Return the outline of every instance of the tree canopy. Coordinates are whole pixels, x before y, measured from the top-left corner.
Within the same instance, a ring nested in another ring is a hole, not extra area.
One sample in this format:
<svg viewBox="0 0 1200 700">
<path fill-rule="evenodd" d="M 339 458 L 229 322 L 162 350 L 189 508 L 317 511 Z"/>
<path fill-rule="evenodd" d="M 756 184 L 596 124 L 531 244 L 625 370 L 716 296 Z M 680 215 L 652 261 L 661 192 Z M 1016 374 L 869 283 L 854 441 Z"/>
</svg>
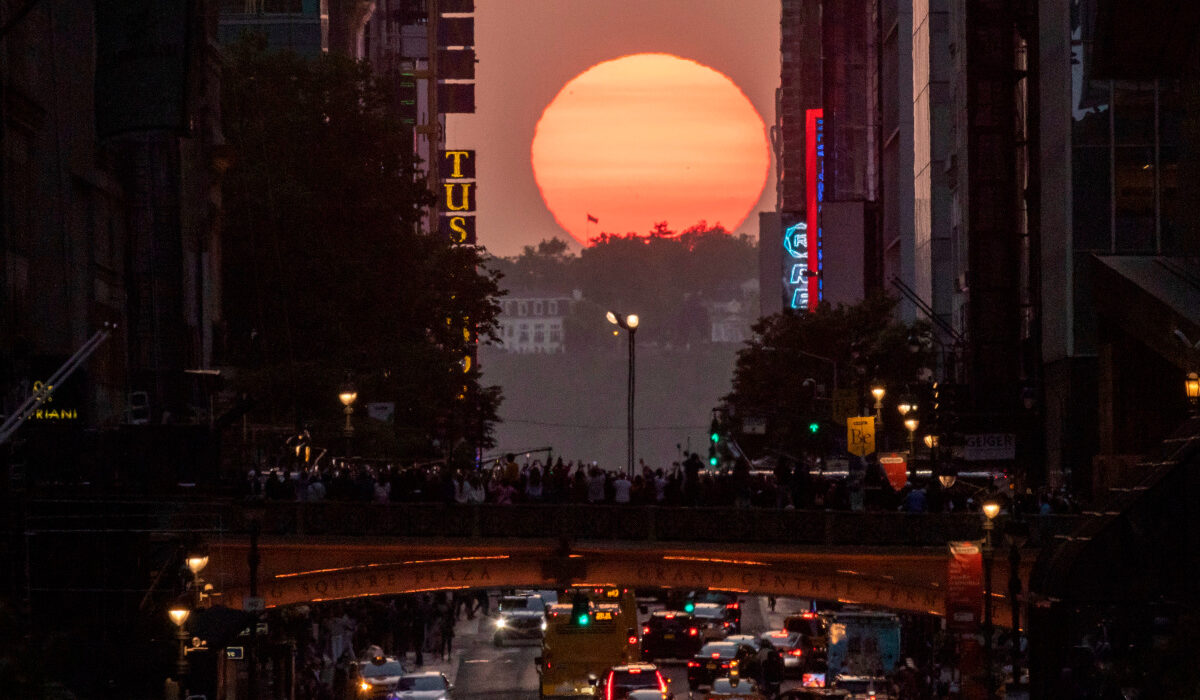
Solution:
<svg viewBox="0 0 1200 700">
<path fill-rule="evenodd" d="M 665 222 L 657 223 L 647 235 L 600 233 L 578 256 L 570 252 L 568 244 L 559 238 L 542 241 L 538 246 L 527 246 L 518 257 L 496 259 L 493 264 L 503 272 L 506 287 L 511 294 L 569 293 L 576 289 L 583 293 L 584 303 L 576 304 L 566 326 L 568 341 L 573 348 L 595 347 L 599 339 L 610 330 L 599 321 L 607 309 L 640 315 L 639 340 L 680 345 L 708 338 L 706 302 L 740 300 L 752 306 L 751 315 L 757 315 L 757 296 L 746 296 L 741 286 L 749 280 L 757 280 L 757 245 L 749 236 L 733 236 L 720 226 L 709 226 L 702 221 L 678 233 Z"/>
<path fill-rule="evenodd" d="M 910 350 L 909 335 L 926 333 L 927 323 L 907 325 L 894 320 L 895 299 L 875 294 L 852 306 L 821 304 L 814 313 L 785 312 L 760 319 L 753 327 L 754 336 L 738 354 L 730 393 L 723 398 L 723 405 L 733 417 L 756 416 L 766 420 L 768 434 L 764 444 L 795 455 L 805 446 L 811 421 L 829 421 L 833 386 L 854 391 L 863 401 L 862 410 L 871 409 L 866 400 L 870 384 L 880 380 L 894 398 L 920 382 L 923 369 L 933 361 L 927 349 Z M 898 422 L 890 411 L 884 413 L 885 425 Z M 823 397 L 817 389 L 825 386 Z"/>
<path fill-rule="evenodd" d="M 431 195 L 418 180 L 411 128 L 404 126 L 386 89 L 367 64 L 329 53 L 312 60 L 284 51 L 268 51 L 262 38 L 251 36 L 229 47 L 222 83 L 222 128 L 236 155 L 223 181 L 224 314 L 227 325 L 225 363 L 249 368 L 245 381 L 274 421 L 336 424 L 340 417 L 336 387 L 348 377 L 357 383 L 360 402 L 395 401 L 396 436 L 407 453 L 429 450 L 429 436 L 486 443 L 500 398 L 499 389 L 479 386 L 477 367 L 462 369 L 477 337 L 495 337 L 499 274 L 486 268 L 482 251 L 455 245 L 420 229 Z"/>
</svg>

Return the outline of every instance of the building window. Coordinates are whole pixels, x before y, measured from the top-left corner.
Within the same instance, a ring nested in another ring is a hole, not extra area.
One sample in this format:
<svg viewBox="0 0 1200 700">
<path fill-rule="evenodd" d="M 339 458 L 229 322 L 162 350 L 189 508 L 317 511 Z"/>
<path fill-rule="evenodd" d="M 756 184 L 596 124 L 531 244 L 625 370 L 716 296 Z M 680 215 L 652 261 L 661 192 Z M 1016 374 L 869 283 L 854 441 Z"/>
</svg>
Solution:
<svg viewBox="0 0 1200 700">
<path fill-rule="evenodd" d="M 548 314 L 553 316 L 558 314 L 558 306 L 556 301 L 551 300 L 547 302 Z"/>
<path fill-rule="evenodd" d="M 525 344 L 529 342 L 529 329 L 528 324 L 524 323 L 519 325 L 519 329 L 518 344 Z"/>
<path fill-rule="evenodd" d="M 550 342 L 556 344 L 561 343 L 562 337 L 561 327 L 556 324 L 550 326 L 549 331 L 549 336 Z"/>
<path fill-rule="evenodd" d="M 527 302 L 521 301 L 518 306 L 518 314 L 521 316 L 526 316 L 528 313 L 528 306 Z"/>
<path fill-rule="evenodd" d="M 533 335 L 535 344 L 541 344 L 545 342 L 545 337 L 544 324 L 534 324 L 534 331 Z"/>
<path fill-rule="evenodd" d="M 535 301 L 533 304 L 533 309 L 534 315 L 540 316 L 543 315 L 543 303 L 540 301 Z"/>
</svg>

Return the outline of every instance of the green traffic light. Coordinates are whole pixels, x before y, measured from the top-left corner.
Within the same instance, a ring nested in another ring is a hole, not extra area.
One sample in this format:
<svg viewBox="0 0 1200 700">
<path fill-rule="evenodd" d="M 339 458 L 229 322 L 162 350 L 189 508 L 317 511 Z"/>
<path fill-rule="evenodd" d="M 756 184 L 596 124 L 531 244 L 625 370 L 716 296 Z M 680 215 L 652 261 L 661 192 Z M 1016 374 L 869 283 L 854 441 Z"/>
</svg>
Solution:
<svg viewBox="0 0 1200 700">
<path fill-rule="evenodd" d="M 719 437 L 720 439 L 719 433 L 715 432 L 713 432 L 710 436 L 710 440 L 714 443 L 720 442 L 719 441 Z"/>
<path fill-rule="evenodd" d="M 715 455 L 709 458 L 709 460 L 710 466 L 714 467 L 718 465 L 718 459 Z"/>
<path fill-rule="evenodd" d="M 695 606 L 693 602 L 689 601 L 685 603 L 684 610 L 685 612 L 690 613 L 694 612 Z"/>
<path fill-rule="evenodd" d="M 581 626 L 585 626 L 589 624 L 590 620 L 589 615 L 585 614 L 581 614 L 577 619 L 577 623 Z"/>
<path fill-rule="evenodd" d="M 815 434 L 819 432 L 819 423 L 815 422 L 811 422 L 808 427 L 810 432 Z"/>
</svg>

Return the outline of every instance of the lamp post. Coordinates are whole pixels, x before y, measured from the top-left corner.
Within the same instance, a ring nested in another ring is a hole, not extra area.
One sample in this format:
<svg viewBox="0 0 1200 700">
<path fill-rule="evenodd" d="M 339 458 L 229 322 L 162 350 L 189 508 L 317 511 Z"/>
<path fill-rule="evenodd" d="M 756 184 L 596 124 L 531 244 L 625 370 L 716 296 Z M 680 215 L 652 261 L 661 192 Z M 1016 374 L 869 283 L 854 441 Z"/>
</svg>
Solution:
<svg viewBox="0 0 1200 700">
<path fill-rule="evenodd" d="M 983 573 L 984 583 L 984 616 L 982 630 L 984 639 L 985 681 L 987 697 L 991 699 L 995 695 L 992 665 L 993 631 L 992 608 L 992 585 L 991 580 L 993 555 L 992 534 L 994 527 L 994 518 L 998 515 L 1000 508 L 1000 503 L 990 500 L 983 503 L 982 510 L 985 517 L 983 527 L 985 537 L 982 550 L 984 569 Z"/>
<path fill-rule="evenodd" d="M 357 400 L 357 392 L 353 383 L 348 379 L 343 384 L 339 391 L 338 398 L 344 406 L 345 424 L 343 430 L 343 435 L 345 439 L 345 454 L 348 458 L 350 450 L 350 441 L 353 436 L 354 430 L 351 420 L 353 413 L 352 404 Z"/>
<path fill-rule="evenodd" d="M 195 592 L 195 596 L 193 606 L 198 609 L 202 606 L 204 597 L 204 582 L 199 576 L 200 572 L 205 568 L 209 560 L 208 555 L 194 554 L 187 557 L 185 561 L 187 567 L 193 576 L 193 580 L 192 585 Z"/>
<path fill-rule="evenodd" d="M 265 509 L 261 502 L 251 502 L 246 504 L 245 511 L 250 537 L 247 561 L 249 572 L 249 594 L 251 598 L 258 598 L 258 570 L 260 562 L 259 547 L 259 537 Z M 247 697 L 251 700 L 258 700 L 257 628 L 259 616 L 256 612 L 252 619 L 250 634 L 246 650 L 247 676 Z"/>
<path fill-rule="evenodd" d="M 168 610 L 168 616 L 176 626 L 176 636 L 178 643 L 178 654 L 176 664 L 177 681 L 181 690 L 184 686 L 184 680 L 189 672 L 189 666 L 186 655 L 186 651 L 189 635 L 184 625 L 190 614 L 190 610 L 182 605 L 175 605 Z"/>
<path fill-rule="evenodd" d="M 910 414 L 904 421 L 905 428 L 909 431 L 909 458 L 911 462 L 915 457 L 915 433 L 919 425 L 919 420 L 914 415 Z"/>
<path fill-rule="evenodd" d="M 640 321 L 636 314 L 621 315 L 607 310 L 606 317 L 609 322 L 626 330 L 628 335 L 628 367 L 627 378 L 628 382 L 627 405 L 627 473 L 631 478 L 634 473 L 635 438 L 634 421 L 635 393 L 635 335 Z"/>
<path fill-rule="evenodd" d="M 870 392 L 874 399 L 874 406 L 876 421 L 876 425 L 882 425 L 882 415 L 883 401 L 886 391 L 885 387 L 880 381 L 876 380 L 871 384 Z"/>
<path fill-rule="evenodd" d="M 1185 390 L 1189 405 L 1189 414 L 1194 417 L 1200 414 L 1200 376 L 1195 372 L 1189 372 L 1186 377 L 1185 384 Z"/>
</svg>

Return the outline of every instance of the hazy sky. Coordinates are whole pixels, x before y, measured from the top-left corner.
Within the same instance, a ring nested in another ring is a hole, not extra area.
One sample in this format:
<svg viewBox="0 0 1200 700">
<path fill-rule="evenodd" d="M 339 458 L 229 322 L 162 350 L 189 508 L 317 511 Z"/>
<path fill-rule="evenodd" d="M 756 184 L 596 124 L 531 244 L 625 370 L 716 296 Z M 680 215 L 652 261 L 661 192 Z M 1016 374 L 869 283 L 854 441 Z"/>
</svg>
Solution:
<svg viewBox="0 0 1200 700">
<path fill-rule="evenodd" d="M 530 150 L 536 124 L 544 109 L 567 82 L 597 63 L 634 53 L 663 52 L 691 59 L 723 73 L 741 88 L 768 127 L 774 120 L 774 92 L 779 82 L 779 0 L 476 0 L 476 115 L 450 115 L 447 126 L 446 147 L 477 150 L 478 202 L 478 241 L 495 255 L 514 255 L 524 247 L 555 236 L 570 240 L 570 236 L 558 226 L 539 194 L 530 162 Z M 774 163 L 761 198 L 738 231 L 757 235 L 757 211 L 774 210 Z M 695 221 L 669 221 L 673 228 L 684 229 Z M 603 220 L 592 232 L 608 231 Z"/>
</svg>

